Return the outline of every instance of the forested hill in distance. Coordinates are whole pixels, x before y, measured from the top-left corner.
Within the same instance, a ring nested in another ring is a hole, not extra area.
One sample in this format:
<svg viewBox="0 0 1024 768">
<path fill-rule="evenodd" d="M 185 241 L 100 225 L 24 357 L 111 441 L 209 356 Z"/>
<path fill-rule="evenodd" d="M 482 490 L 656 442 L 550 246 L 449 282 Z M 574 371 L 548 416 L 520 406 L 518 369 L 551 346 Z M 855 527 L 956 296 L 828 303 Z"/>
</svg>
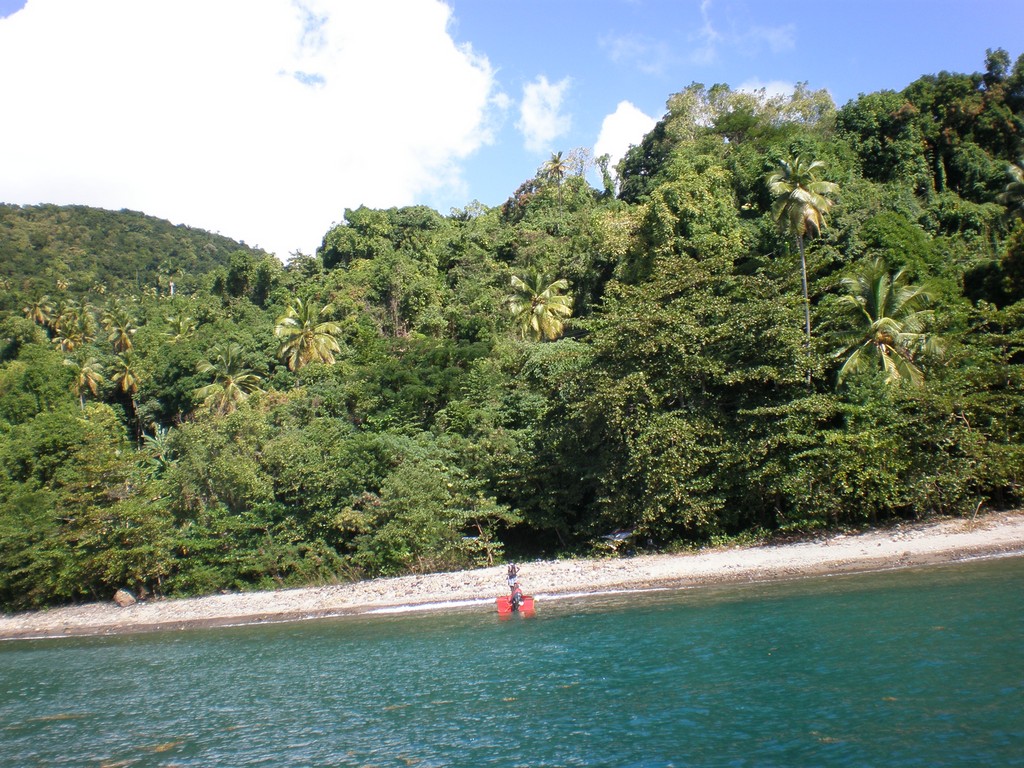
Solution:
<svg viewBox="0 0 1024 768">
<path fill-rule="evenodd" d="M 803 86 L 780 98 L 694 84 L 669 97 L 664 118 L 619 164 L 617 174 L 584 150 L 556 152 L 499 207 L 470 204 L 445 216 L 424 206 L 347 210 L 314 255 L 281 261 L 226 239 L 134 214 L 48 206 L 0 208 L 0 604 L 5 611 L 110 597 L 121 587 L 146 595 L 182 595 L 332 582 L 381 575 L 447 570 L 518 558 L 641 549 L 668 549 L 1020 506 L 1024 498 L 1024 57 L 992 49 L 981 72 L 928 74 L 898 91 L 867 93 L 837 109 L 826 92 Z"/>
<path fill-rule="evenodd" d="M 100 291 L 115 294 L 141 293 L 146 288 L 168 287 L 170 281 L 175 281 L 179 289 L 191 294 L 202 285 L 201 278 L 217 268 L 226 268 L 231 254 L 239 250 L 255 256 L 253 249 L 228 238 L 129 210 L 111 211 L 78 205 L 70 206 L 41 205 L 27 206 L 0 204 L 0 281 L 27 293 L 54 293 L 59 282 L 70 295 L 83 296 Z"/>
</svg>

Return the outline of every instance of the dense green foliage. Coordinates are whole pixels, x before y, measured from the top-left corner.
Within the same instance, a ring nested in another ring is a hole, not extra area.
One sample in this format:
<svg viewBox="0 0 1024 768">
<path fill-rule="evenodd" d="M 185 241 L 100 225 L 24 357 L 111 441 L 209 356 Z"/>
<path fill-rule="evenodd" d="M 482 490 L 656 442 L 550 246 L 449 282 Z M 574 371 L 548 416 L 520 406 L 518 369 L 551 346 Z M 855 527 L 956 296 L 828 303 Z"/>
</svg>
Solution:
<svg viewBox="0 0 1024 768">
<path fill-rule="evenodd" d="M 925 76 L 902 91 L 866 94 L 837 110 L 826 94 L 801 87 L 788 99 L 695 84 L 669 99 L 667 115 L 618 165 L 618 195 L 607 172 L 600 190 L 587 183 L 588 153 L 555 154 L 498 209 L 475 204 L 445 216 L 424 207 L 348 210 L 314 256 L 296 256 L 287 264 L 205 233 L 157 224 L 141 216 L 50 207 L 0 209 L 0 606 L 15 609 L 108 596 L 118 587 L 165 595 L 302 584 L 470 566 L 513 556 L 585 552 L 613 529 L 629 529 L 650 546 L 674 546 L 747 531 L 796 531 L 1021 504 L 1024 467 L 1024 251 L 1019 159 L 1024 153 L 1024 61 L 994 50 L 982 74 Z"/>
<path fill-rule="evenodd" d="M 34 298 L 58 292 L 65 298 L 72 297 L 78 299 L 135 294 L 152 295 L 173 293 L 172 282 L 178 291 L 192 293 L 202 288 L 204 275 L 227 266 L 231 254 L 237 251 L 252 257 L 257 252 L 228 238 L 130 211 L 113 212 L 81 206 L 38 205 L 25 207 L 0 204 L 0 288 L 13 288 Z M 6 299 L 0 305 L 3 310 L 15 309 Z"/>
</svg>

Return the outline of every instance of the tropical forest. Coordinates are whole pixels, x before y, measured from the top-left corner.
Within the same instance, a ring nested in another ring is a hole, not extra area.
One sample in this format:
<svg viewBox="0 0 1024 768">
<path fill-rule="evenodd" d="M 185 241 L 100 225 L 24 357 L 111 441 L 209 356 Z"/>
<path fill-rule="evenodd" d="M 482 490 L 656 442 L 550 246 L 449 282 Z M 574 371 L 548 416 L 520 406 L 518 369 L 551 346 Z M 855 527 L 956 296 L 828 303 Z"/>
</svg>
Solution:
<svg viewBox="0 0 1024 768">
<path fill-rule="evenodd" d="M 672 95 L 658 124 L 615 165 L 582 147 L 555 152 L 498 207 L 472 203 L 444 214 L 424 206 L 344 209 L 315 252 L 283 259 L 218 235 L 133 212 L 55 205 L 0 205 L 0 608 L 7 612 L 109 598 L 122 587 L 146 598 L 345 582 L 380 576 L 447 571 L 519 559 L 608 553 L 609 534 L 622 534 L 633 551 L 665 551 L 1019 507 L 1024 496 L 1024 60 L 996 48 L 979 55 L 980 72 L 925 75 L 901 90 L 866 93 L 842 106 L 806 83 L 784 96 L 694 83 Z"/>
</svg>

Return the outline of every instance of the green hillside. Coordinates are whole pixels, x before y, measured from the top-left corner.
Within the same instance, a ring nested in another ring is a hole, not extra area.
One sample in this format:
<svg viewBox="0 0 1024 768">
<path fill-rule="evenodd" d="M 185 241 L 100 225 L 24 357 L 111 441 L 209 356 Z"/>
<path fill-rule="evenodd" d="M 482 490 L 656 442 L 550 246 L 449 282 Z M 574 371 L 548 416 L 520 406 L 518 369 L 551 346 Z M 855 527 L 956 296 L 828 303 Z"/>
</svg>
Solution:
<svg viewBox="0 0 1024 768">
<path fill-rule="evenodd" d="M 497 208 L 471 205 L 446 217 L 426 207 L 348 210 L 317 251 L 287 264 L 213 236 L 138 216 L 46 207 L 3 210 L 5 297 L 0 309 L 0 605 L 13 609 L 108 597 L 121 586 L 146 594 L 178 595 L 305 584 L 466 567 L 504 559 L 603 552 L 609 531 L 631 531 L 628 548 L 672 549 L 739 538 L 746 540 L 1021 505 L 1024 492 L 1024 56 L 987 51 L 983 72 L 930 74 L 899 90 L 866 94 L 837 109 L 827 94 L 802 85 L 792 96 L 773 97 L 693 84 L 668 98 L 665 116 L 598 189 L 590 186 L 586 151 L 557 152 Z M 182 280 L 173 296 L 163 281 L 173 274 Z"/>
<path fill-rule="evenodd" d="M 12 290 L 27 294 L 55 292 L 59 282 L 69 294 L 80 297 L 88 295 L 141 293 L 146 289 L 168 291 L 170 280 L 189 293 L 202 285 L 202 277 L 217 268 L 226 266 L 230 254 L 237 250 L 250 251 L 247 247 L 231 239 L 128 210 L 116 212 L 82 206 L 19 206 L 0 204 L 0 279 Z"/>
</svg>

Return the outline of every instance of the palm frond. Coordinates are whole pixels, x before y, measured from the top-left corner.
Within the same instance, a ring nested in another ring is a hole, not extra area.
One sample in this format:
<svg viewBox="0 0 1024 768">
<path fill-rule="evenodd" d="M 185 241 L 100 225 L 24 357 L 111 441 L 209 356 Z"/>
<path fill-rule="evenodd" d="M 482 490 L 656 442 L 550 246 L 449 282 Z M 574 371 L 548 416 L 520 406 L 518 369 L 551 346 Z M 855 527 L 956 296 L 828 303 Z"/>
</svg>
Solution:
<svg viewBox="0 0 1024 768">
<path fill-rule="evenodd" d="M 907 285 L 907 277 L 903 269 L 891 275 L 884 262 L 880 258 L 855 275 L 844 277 L 840 282 L 846 293 L 838 302 L 853 318 L 855 309 L 859 310 L 862 333 L 856 347 L 839 371 L 838 380 L 840 384 L 852 374 L 866 372 L 870 369 L 870 359 L 878 360 L 888 384 L 906 382 L 918 386 L 923 385 L 924 375 L 914 360 L 916 354 L 923 351 L 937 353 L 942 347 L 926 330 L 935 318 L 933 310 L 923 308 L 930 304 L 932 296 L 928 286 Z M 853 344 L 845 346 L 845 354 L 855 348 Z"/>
</svg>

